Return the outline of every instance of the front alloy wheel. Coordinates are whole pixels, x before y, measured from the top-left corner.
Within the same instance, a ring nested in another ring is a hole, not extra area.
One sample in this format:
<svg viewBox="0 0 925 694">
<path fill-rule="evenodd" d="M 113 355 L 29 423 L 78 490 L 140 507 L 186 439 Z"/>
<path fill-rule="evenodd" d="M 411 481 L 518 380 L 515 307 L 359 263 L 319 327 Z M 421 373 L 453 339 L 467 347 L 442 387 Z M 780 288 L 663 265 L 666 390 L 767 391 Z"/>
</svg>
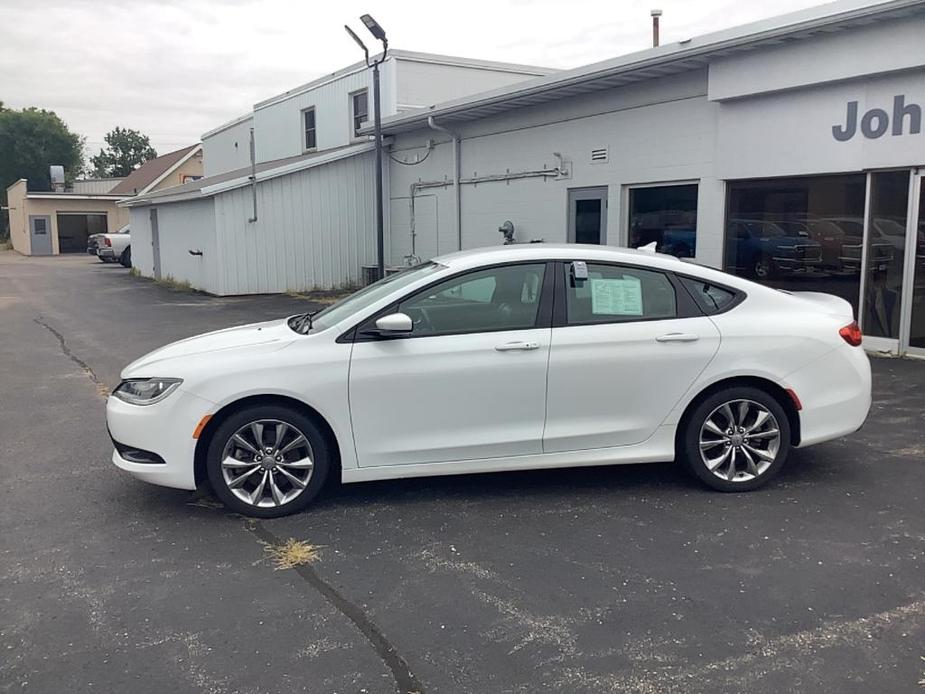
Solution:
<svg viewBox="0 0 925 694">
<path fill-rule="evenodd" d="M 312 421 L 300 413 L 283 407 L 267 406 L 245 410 L 231 416 L 216 430 L 209 447 L 207 466 L 210 481 L 217 496 L 233 510 L 246 515 L 261 517 L 275 517 L 290 514 L 305 508 L 323 486 L 328 467 L 328 448 L 323 436 Z"/>
<path fill-rule="evenodd" d="M 709 486 L 720 491 L 747 491 L 764 485 L 780 470 L 789 452 L 791 438 L 789 420 L 780 403 L 770 393 L 751 387 L 735 387 L 714 393 L 696 406 L 686 418 L 679 439 L 679 452 L 684 463 L 696 476 Z"/>
<path fill-rule="evenodd" d="M 221 464 L 224 481 L 230 491 L 239 499 L 248 505 L 266 508 L 279 507 L 296 499 L 307 487 L 313 472 L 313 452 L 304 434 L 296 428 L 282 421 L 273 419 L 264 419 L 249 423 L 238 429 L 228 441 L 223 451 Z"/>
</svg>

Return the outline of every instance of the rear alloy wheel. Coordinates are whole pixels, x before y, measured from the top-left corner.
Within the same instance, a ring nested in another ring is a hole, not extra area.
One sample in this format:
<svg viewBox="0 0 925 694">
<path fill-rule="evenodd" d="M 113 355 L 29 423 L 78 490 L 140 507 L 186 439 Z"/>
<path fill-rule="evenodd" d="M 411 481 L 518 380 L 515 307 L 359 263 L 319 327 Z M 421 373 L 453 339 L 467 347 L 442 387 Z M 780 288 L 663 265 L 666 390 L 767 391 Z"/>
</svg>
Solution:
<svg viewBox="0 0 925 694">
<path fill-rule="evenodd" d="M 744 387 L 729 389 L 713 394 L 698 406 L 687 420 L 683 438 L 683 456 L 686 464 L 696 476 L 712 488 L 722 491 L 744 491 L 757 488 L 768 482 L 781 468 L 789 452 L 790 444 L 790 430 L 787 415 L 776 399 L 760 389 Z"/>
<path fill-rule="evenodd" d="M 300 413 L 284 407 L 264 406 L 245 410 L 229 417 L 216 431 L 208 449 L 207 468 L 210 481 L 217 496 L 231 509 L 245 515 L 267 518 L 287 515 L 304 509 L 323 487 L 329 467 L 328 446 L 324 437 L 311 420 Z"/>
</svg>

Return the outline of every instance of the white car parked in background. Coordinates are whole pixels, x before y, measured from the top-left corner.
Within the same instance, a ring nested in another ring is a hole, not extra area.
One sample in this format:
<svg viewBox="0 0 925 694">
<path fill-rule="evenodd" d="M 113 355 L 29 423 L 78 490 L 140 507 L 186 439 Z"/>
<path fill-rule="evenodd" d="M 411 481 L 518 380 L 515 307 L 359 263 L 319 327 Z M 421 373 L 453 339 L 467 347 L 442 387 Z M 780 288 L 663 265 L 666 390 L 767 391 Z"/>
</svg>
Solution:
<svg viewBox="0 0 925 694">
<path fill-rule="evenodd" d="M 259 517 L 279 516 L 306 508 L 332 473 L 345 482 L 432 475 L 679 460 L 707 485 L 721 491 L 754 490 L 777 474 L 791 450 L 853 433 L 865 421 L 871 402 L 870 367 L 850 305 L 838 297 L 814 293 L 786 293 L 664 255 L 596 246 L 535 244 L 507 246 L 448 255 L 387 278 L 318 313 L 217 331 L 168 345 L 128 365 L 106 408 L 115 464 L 146 481 L 187 490 L 208 478 L 218 497 L 236 511 Z"/>
<path fill-rule="evenodd" d="M 91 235 L 88 239 L 88 254 L 95 254 L 102 262 L 118 262 L 125 267 L 131 267 L 131 238 L 129 225 L 125 225 L 114 233 L 98 234 Z"/>
</svg>

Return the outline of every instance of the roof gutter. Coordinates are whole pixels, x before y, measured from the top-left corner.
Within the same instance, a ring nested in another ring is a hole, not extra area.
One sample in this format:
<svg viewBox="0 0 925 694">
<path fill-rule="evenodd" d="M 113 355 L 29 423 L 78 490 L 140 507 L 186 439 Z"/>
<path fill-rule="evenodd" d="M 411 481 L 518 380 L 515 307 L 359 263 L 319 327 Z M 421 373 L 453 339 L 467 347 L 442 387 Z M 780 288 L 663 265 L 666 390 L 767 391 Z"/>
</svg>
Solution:
<svg viewBox="0 0 925 694">
<path fill-rule="evenodd" d="M 461 175 L 460 156 L 460 137 L 458 133 L 437 124 L 433 116 L 428 116 L 427 120 L 427 124 L 430 129 L 447 134 L 452 138 L 453 154 L 453 180 L 455 195 L 455 227 L 457 238 L 458 251 L 463 249 L 462 239 L 461 216 L 461 192 L 460 179 Z"/>
</svg>

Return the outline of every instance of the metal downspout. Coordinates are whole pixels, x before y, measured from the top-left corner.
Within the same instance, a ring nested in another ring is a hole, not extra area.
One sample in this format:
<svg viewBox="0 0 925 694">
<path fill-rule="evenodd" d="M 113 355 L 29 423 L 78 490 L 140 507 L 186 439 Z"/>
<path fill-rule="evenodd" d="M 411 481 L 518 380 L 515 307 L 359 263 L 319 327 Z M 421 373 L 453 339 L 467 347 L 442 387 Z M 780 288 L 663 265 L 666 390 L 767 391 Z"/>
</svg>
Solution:
<svg viewBox="0 0 925 694">
<path fill-rule="evenodd" d="M 455 220 L 458 250 L 463 250 L 462 238 L 461 217 L 461 191 L 460 180 L 461 176 L 460 157 L 460 137 L 457 133 L 437 124 L 433 116 L 428 116 L 427 122 L 429 127 L 433 130 L 445 133 L 452 138 L 453 150 L 453 181 L 455 192 Z"/>
</svg>

